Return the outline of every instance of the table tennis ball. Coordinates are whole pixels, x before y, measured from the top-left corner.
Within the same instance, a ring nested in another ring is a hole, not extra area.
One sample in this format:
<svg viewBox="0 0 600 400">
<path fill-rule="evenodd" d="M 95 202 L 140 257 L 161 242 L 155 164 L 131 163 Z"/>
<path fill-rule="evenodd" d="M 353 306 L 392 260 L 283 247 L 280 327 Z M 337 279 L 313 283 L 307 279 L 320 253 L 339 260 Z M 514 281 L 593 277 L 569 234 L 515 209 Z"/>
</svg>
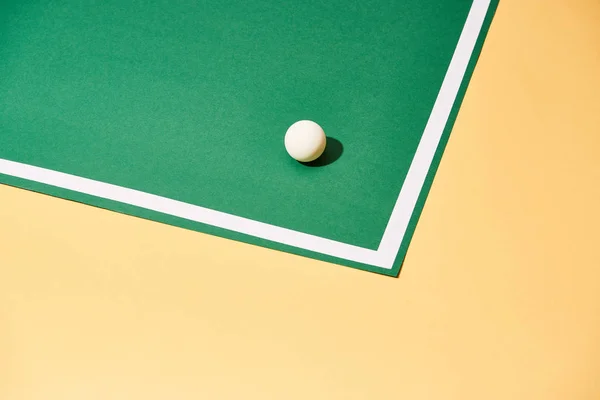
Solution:
<svg viewBox="0 0 600 400">
<path fill-rule="evenodd" d="M 315 160 L 323 154 L 326 146 L 326 136 L 322 128 L 315 122 L 307 120 L 302 120 L 295 123 L 289 127 L 285 135 L 284 141 L 286 150 L 291 157 L 300 162 L 309 162 Z"/>
</svg>

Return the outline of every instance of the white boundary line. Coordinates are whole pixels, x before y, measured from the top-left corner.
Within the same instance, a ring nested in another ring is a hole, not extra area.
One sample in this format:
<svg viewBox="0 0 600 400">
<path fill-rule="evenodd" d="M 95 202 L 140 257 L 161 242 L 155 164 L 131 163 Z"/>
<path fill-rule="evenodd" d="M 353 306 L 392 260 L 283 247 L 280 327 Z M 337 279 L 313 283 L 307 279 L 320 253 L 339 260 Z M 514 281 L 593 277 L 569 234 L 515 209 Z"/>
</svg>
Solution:
<svg viewBox="0 0 600 400">
<path fill-rule="evenodd" d="M 431 114 L 379 246 L 376 251 L 268 224 L 159 196 L 131 189 L 26 164 L 0 159 L 0 173 L 123 203 L 205 224 L 291 246 L 347 260 L 388 269 L 392 268 L 442 136 L 457 96 L 490 5 L 490 0 L 474 0 L 450 64 Z"/>
<path fill-rule="evenodd" d="M 489 8 L 491 0 L 474 0 L 447 72 L 430 116 L 403 185 L 378 249 L 385 265 L 392 266 L 400 247 L 420 194 L 429 171 L 465 75 Z"/>
</svg>

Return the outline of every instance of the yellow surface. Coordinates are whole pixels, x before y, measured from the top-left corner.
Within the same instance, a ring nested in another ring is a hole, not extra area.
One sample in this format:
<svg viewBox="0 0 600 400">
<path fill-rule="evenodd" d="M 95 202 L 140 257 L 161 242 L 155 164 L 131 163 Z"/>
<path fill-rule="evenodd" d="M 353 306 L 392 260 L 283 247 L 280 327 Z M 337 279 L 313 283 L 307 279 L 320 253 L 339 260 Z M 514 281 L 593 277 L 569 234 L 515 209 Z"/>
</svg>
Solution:
<svg viewBox="0 0 600 400">
<path fill-rule="evenodd" d="M 0 400 L 141 399 L 516 399 L 600 399 L 600 3 L 596 0 L 502 0 L 491 31 L 399 280 L 191 232 L 11 188 L 0 186 Z"/>
</svg>

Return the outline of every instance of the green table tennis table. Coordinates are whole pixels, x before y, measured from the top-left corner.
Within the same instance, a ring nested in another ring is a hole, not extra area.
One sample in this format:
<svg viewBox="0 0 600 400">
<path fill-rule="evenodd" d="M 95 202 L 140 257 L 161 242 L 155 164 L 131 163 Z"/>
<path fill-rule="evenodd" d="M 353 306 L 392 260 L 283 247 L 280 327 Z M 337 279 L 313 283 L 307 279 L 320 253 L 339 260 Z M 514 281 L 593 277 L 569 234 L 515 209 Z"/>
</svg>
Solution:
<svg viewBox="0 0 600 400">
<path fill-rule="evenodd" d="M 398 274 L 497 5 L 495 0 L 308 0 L 285 2 L 266 0 L 104 0 L 12 0 L 0 4 L 0 183 L 11 185 L 181 227 L 330 262 L 393 276 Z M 287 155 L 282 140 L 289 125 L 304 118 L 320 123 L 329 138 L 324 156 L 309 164 L 298 163 Z"/>
</svg>

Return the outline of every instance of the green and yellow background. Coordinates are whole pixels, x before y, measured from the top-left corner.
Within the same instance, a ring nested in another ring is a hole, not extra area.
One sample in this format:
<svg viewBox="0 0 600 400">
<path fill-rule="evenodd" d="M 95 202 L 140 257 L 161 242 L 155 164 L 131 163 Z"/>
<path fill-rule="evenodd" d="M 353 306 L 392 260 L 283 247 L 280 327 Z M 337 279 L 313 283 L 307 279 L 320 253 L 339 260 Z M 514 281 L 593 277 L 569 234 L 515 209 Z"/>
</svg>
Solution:
<svg viewBox="0 0 600 400">
<path fill-rule="evenodd" d="M 8 400 L 69 399 L 491 399 L 600 399 L 600 4 L 595 0 L 501 0 L 484 48 L 398 280 L 189 231 L 0 185 L 0 398 Z"/>
</svg>

